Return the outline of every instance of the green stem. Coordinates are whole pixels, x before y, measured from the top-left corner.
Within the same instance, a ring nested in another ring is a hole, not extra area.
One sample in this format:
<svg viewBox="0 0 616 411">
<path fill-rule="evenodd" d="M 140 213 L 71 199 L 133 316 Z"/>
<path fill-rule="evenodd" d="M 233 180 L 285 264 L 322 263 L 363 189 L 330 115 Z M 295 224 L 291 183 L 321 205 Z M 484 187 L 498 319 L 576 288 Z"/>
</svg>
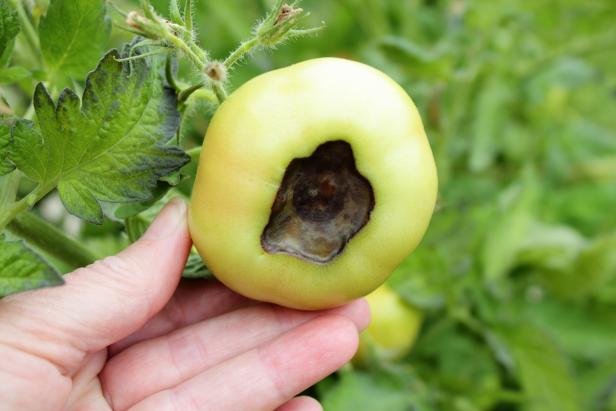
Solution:
<svg viewBox="0 0 616 411">
<path fill-rule="evenodd" d="M 205 69 L 207 64 L 207 60 L 205 55 L 201 56 L 201 57 L 196 54 L 191 47 L 190 47 L 181 39 L 175 36 L 171 36 L 167 39 L 172 42 L 174 46 L 175 46 L 186 54 L 198 70 L 202 73 Z M 211 86 L 219 102 L 222 103 L 225 99 L 227 95 L 223 85 L 219 82 L 213 82 L 212 86 Z"/>
<path fill-rule="evenodd" d="M 205 58 L 201 58 L 181 39 L 172 35 L 167 38 L 168 42 L 169 41 L 177 48 L 181 50 L 188 57 L 198 70 L 202 72 L 205 68 L 207 63 Z"/>
<path fill-rule="evenodd" d="M 39 186 L 29 194 L 26 196 L 6 207 L 0 210 L 0 231 L 3 229 L 21 213 L 29 209 L 54 188 L 54 185 L 48 186 Z"/>
<path fill-rule="evenodd" d="M 19 214 L 8 226 L 8 231 L 34 245 L 43 251 L 67 264 L 73 268 L 83 267 L 97 260 L 98 256 L 79 242 L 69 237 L 56 227 L 52 225 L 45 220 L 30 212 Z"/>
<path fill-rule="evenodd" d="M 12 204 L 16 198 L 19 185 L 19 181 L 21 177 L 20 172 L 14 171 L 9 174 L 1 177 L 0 178 L 0 210 L 2 210 L 8 205 Z"/>
<path fill-rule="evenodd" d="M 185 4 L 184 13 L 184 18 L 186 30 L 191 33 L 191 38 L 193 38 L 193 19 L 192 12 L 193 12 L 191 0 L 186 0 Z"/>
<path fill-rule="evenodd" d="M 253 49 L 259 45 L 259 40 L 256 36 L 244 42 L 225 59 L 223 63 L 226 68 L 231 69 L 235 63 L 244 57 L 248 53 Z"/>
<path fill-rule="evenodd" d="M 186 54 L 198 70 L 202 73 L 205 69 L 207 64 L 207 59 L 204 54 L 203 56 L 198 56 L 191 47 L 190 47 L 181 39 L 175 36 L 170 36 L 168 40 L 172 42 L 174 46 L 175 46 Z M 219 82 L 213 82 L 211 86 L 219 102 L 222 103 L 225 99 L 227 95 L 223 85 Z"/>
<path fill-rule="evenodd" d="M 30 207 L 29 202 L 25 200 L 28 197 L 25 197 L 20 200 L 0 210 L 0 232 L 8 224 L 19 214 L 26 210 Z"/>
<path fill-rule="evenodd" d="M 218 81 L 216 81 L 212 83 L 212 88 L 217 98 L 219 103 L 222 103 L 227 98 L 227 94 L 222 83 Z"/>
<path fill-rule="evenodd" d="M 22 30 L 25 35 L 27 41 L 32 53 L 37 59 L 39 63 L 42 63 L 40 52 L 40 48 L 39 43 L 38 36 L 24 8 L 23 4 L 21 0 L 12 0 L 13 5 L 17 11 L 18 17 L 20 24 Z"/>
<path fill-rule="evenodd" d="M 205 86 L 205 82 L 200 82 L 191 86 L 190 86 L 179 92 L 178 97 L 178 101 L 180 102 L 184 102 L 196 91 L 200 89 Z"/>
<path fill-rule="evenodd" d="M 191 161 L 198 159 L 201 153 L 202 147 L 200 146 L 196 147 L 186 150 L 186 154 L 191 158 Z"/>
<path fill-rule="evenodd" d="M 179 86 L 178 86 L 173 72 L 172 61 L 172 55 L 170 52 L 167 56 L 166 60 L 165 69 L 165 73 L 167 81 L 169 84 L 176 92 L 180 90 Z"/>
<path fill-rule="evenodd" d="M 215 95 L 213 91 L 209 89 L 202 88 L 195 91 L 195 92 L 191 94 L 192 99 L 202 99 L 206 100 L 212 104 L 218 104 L 219 102 L 216 95 Z"/>
</svg>

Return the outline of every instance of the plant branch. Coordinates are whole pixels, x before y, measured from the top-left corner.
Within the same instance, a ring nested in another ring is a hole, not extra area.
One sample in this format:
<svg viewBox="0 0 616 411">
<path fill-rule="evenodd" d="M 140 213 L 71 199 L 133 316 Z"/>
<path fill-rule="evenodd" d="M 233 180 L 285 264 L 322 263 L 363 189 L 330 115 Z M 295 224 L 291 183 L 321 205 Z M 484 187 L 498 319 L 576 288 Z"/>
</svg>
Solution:
<svg viewBox="0 0 616 411">
<path fill-rule="evenodd" d="M 191 37 L 191 40 L 194 36 L 193 27 L 193 19 L 192 12 L 193 12 L 191 0 L 186 0 L 185 4 L 184 13 L 184 19 L 186 30 L 190 33 Z"/>
<path fill-rule="evenodd" d="M 240 46 L 235 50 L 224 60 L 223 65 L 230 69 L 249 52 L 256 47 L 259 46 L 259 41 L 258 37 L 254 37 L 240 44 Z"/>
<path fill-rule="evenodd" d="M 223 65 L 229 70 L 248 53 L 260 46 L 272 48 L 288 39 L 310 34 L 320 31 L 324 26 L 305 29 L 298 29 L 298 25 L 302 18 L 308 15 L 303 9 L 294 7 L 296 1 L 291 5 L 285 4 L 284 0 L 277 0 L 274 6 L 263 21 L 255 27 L 253 37 L 242 43 L 224 60 Z"/>
<path fill-rule="evenodd" d="M 200 146 L 197 147 L 195 147 L 188 150 L 186 150 L 186 154 L 190 156 L 192 162 L 200 157 L 202 147 Z"/>
<path fill-rule="evenodd" d="M 203 81 L 180 92 L 179 101 L 183 102 L 195 91 L 203 87 L 210 88 L 220 104 L 227 98 L 225 87 L 228 71 L 251 50 L 261 46 L 268 48 L 273 48 L 286 40 L 313 33 L 323 28 L 323 26 L 305 29 L 298 28 L 300 21 L 308 15 L 303 9 L 296 7 L 297 1 L 285 5 L 285 0 L 277 0 L 265 19 L 255 27 L 252 38 L 242 43 L 222 62 L 211 60 L 206 50 L 202 49 L 195 41 L 192 23 L 192 4 L 190 0 L 185 1 L 184 15 L 182 17 L 177 0 L 172 0 L 170 4 L 171 22 L 159 16 L 147 0 L 140 0 L 143 15 L 135 11 L 125 13 L 126 23 L 131 31 L 135 30 L 144 37 L 164 47 L 171 47 L 182 52 L 203 77 Z M 167 76 L 170 84 L 174 86 L 175 82 L 170 75 L 169 62 L 167 62 Z M 128 57 L 122 61 L 129 60 L 134 57 Z"/>
<path fill-rule="evenodd" d="M 179 92 L 178 97 L 178 101 L 180 102 L 184 102 L 196 91 L 200 89 L 205 86 L 205 82 L 200 82 L 191 86 L 190 86 Z"/>
<path fill-rule="evenodd" d="M 172 57 L 172 53 L 168 53 L 166 58 L 165 69 L 165 75 L 170 87 L 172 87 L 177 93 L 180 89 L 177 83 L 173 72 Z"/>
<path fill-rule="evenodd" d="M 10 232 L 67 264 L 73 268 L 77 268 L 85 266 L 97 260 L 98 256 L 79 242 L 68 236 L 61 230 L 31 212 L 24 212 L 17 216 L 7 227 Z"/>
<path fill-rule="evenodd" d="M 175 36 L 171 36 L 165 40 L 167 40 L 172 43 L 172 45 L 182 51 L 199 71 L 203 71 L 205 69 L 207 62 L 207 58 L 204 52 L 202 56 L 198 56 L 195 52 L 193 48 L 186 44 L 186 42 L 179 38 Z"/>
<path fill-rule="evenodd" d="M 0 210 L 0 231 L 12 221 L 21 213 L 28 210 L 55 187 L 54 185 L 44 186 L 40 186 L 24 197 Z"/>
<path fill-rule="evenodd" d="M 17 193 L 21 176 L 19 172 L 14 171 L 4 176 L 0 177 L 0 210 L 2 210 L 8 205 L 12 204 L 15 200 Z"/>
<path fill-rule="evenodd" d="M 33 26 L 31 21 L 26 12 L 24 8 L 23 2 L 20 0 L 12 0 L 13 5 L 17 11 L 19 21 L 27 42 L 33 54 L 40 64 L 42 62 L 40 52 L 40 48 L 39 43 L 38 36 Z"/>
<path fill-rule="evenodd" d="M 222 103 L 227 98 L 227 94 L 225 89 L 222 83 L 220 82 L 212 82 L 212 88 L 216 96 L 219 103 Z"/>
</svg>

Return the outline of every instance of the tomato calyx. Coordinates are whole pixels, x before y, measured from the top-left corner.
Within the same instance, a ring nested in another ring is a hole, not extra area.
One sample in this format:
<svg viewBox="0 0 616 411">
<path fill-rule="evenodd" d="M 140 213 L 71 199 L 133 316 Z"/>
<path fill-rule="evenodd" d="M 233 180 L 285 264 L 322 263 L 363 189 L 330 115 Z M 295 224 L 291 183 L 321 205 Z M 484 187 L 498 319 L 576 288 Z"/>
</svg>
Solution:
<svg viewBox="0 0 616 411">
<path fill-rule="evenodd" d="M 360 174 L 356 167 L 352 150 L 348 143 L 339 140 L 325 143 L 319 146 L 310 157 L 293 159 L 287 168 L 273 205 L 269 221 L 262 234 L 261 241 L 263 249 L 270 253 L 286 253 L 314 263 L 326 264 L 340 254 L 353 236 L 367 223 L 375 203 L 373 191 L 370 182 Z"/>
</svg>

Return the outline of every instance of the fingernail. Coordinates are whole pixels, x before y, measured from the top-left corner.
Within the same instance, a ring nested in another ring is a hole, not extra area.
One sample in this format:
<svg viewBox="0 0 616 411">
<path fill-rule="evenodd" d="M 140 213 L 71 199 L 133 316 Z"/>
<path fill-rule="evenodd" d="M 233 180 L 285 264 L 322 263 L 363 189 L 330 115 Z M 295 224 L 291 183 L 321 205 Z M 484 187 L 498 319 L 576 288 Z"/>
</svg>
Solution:
<svg viewBox="0 0 616 411">
<path fill-rule="evenodd" d="M 166 238 L 170 236 L 186 224 L 186 215 L 187 207 L 185 202 L 179 198 L 174 198 L 163 208 L 144 234 L 142 238 L 149 240 L 157 240 Z"/>
</svg>

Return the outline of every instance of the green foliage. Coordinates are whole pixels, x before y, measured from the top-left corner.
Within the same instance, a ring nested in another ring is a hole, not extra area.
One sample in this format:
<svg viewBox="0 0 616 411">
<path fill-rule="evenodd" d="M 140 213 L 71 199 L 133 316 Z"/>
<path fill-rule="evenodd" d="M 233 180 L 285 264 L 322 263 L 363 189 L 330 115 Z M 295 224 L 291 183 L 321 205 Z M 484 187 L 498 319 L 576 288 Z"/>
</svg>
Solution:
<svg viewBox="0 0 616 411">
<path fill-rule="evenodd" d="M 537 187 L 530 177 L 526 177 L 514 186 L 502 192 L 501 197 L 497 199 L 499 203 L 497 212 L 492 216 L 494 223 L 486 237 L 481 254 L 481 259 L 484 275 L 487 280 L 497 280 L 510 271 L 517 257 L 520 245 L 528 235 L 531 226 Z"/>
<path fill-rule="evenodd" d="M 582 410 L 575 383 L 570 373 L 565 359 L 545 333 L 531 327 L 519 327 L 508 336 L 508 340 L 512 347 L 513 353 L 517 363 L 517 370 L 519 379 L 529 404 L 528 411 L 578 411 Z"/>
<path fill-rule="evenodd" d="M 10 172 L 14 169 L 14 165 L 9 161 L 9 150 L 11 139 L 11 128 L 9 124 L 4 120 L 0 118 L 0 177 Z"/>
<path fill-rule="evenodd" d="M 139 239 L 145 232 L 151 223 L 164 205 L 172 199 L 178 197 L 188 201 L 180 190 L 164 181 L 160 181 L 154 191 L 154 196 L 151 200 L 142 202 L 122 204 L 105 204 L 105 214 L 112 220 L 123 222 L 125 231 L 129 241 L 133 242 Z M 188 278 L 208 278 L 213 275 L 206 266 L 194 247 L 193 246 L 190 253 L 183 272 L 183 277 Z"/>
<path fill-rule="evenodd" d="M 0 70 L 6 66 L 14 45 L 14 38 L 18 35 L 20 28 L 17 19 L 17 11 L 6 1 L 0 2 Z"/>
<path fill-rule="evenodd" d="M 345 370 L 341 372 L 336 380 L 326 381 L 319 385 L 322 396 L 321 400 L 325 410 L 332 411 L 349 411 L 360 410 L 383 411 L 399 411 L 416 410 L 429 411 L 431 408 L 423 408 L 426 404 L 420 394 L 413 387 L 413 374 L 407 370 L 397 370 L 396 374 L 382 370 L 378 372 L 368 373 L 360 371 Z"/>
<path fill-rule="evenodd" d="M 92 222 L 101 223 L 103 216 L 99 201 L 116 202 L 141 201 L 151 198 L 151 191 L 159 177 L 167 175 L 189 161 L 180 149 L 163 145 L 175 134 L 178 122 L 178 114 L 175 108 L 175 96 L 157 80 L 160 67 L 156 59 L 149 65 L 145 59 L 131 64 L 118 62 L 119 54 L 113 50 L 103 58 L 96 69 L 88 77 L 82 100 L 67 88 L 60 96 L 56 106 L 43 85 L 38 86 L 33 98 L 39 127 L 30 122 L 22 121 L 15 126 L 12 160 L 23 173 L 44 187 L 56 185 L 66 208 L 73 214 Z"/>
<path fill-rule="evenodd" d="M 32 250 L 25 245 L 23 241 L 10 241 L 6 239 L 4 235 L 0 235 L 0 297 L 9 295 L 18 292 L 31 289 L 53 286 L 62 284 L 63 280 L 56 270 L 52 267 L 42 258 Z"/>
<path fill-rule="evenodd" d="M 575 0 L 509 0 L 494 2 L 475 0 L 378 0 L 302 1 L 301 25 L 326 28 L 316 36 L 307 36 L 273 52 L 262 52 L 263 40 L 289 39 L 298 27 L 279 26 L 269 9 L 283 2 L 266 0 L 151 1 L 158 14 L 145 13 L 138 0 L 114 0 L 118 8 L 140 12 L 136 30 L 142 34 L 165 35 L 135 49 L 137 59 L 119 63 L 109 53 L 87 82 L 85 76 L 105 53 L 109 17 L 103 0 L 51 0 L 48 12 L 27 10 L 28 24 L 15 12 L 18 1 L 0 1 L 0 111 L 12 119 L 0 125 L 0 176 L 0 214 L 0 227 L 11 215 L 34 204 L 42 192 L 18 175 L 23 172 L 50 190 L 57 184 L 69 211 L 98 222 L 107 217 L 103 226 L 84 225 L 77 233 L 78 240 L 109 253 L 140 237 L 164 202 L 174 195 L 189 196 L 195 172 L 194 161 L 177 171 L 185 157 L 165 144 L 177 129 L 175 94 L 163 84 L 176 88 L 181 126 L 176 136 L 181 146 L 190 149 L 200 144 L 212 113 L 225 93 L 262 72 L 313 57 L 332 55 L 355 59 L 377 67 L 398 81 L 418 105 L 438 164 L 440 186 L 439 205 L 423 243 L 393 274 L 390 283 L 402 297 L 425 311 L 425 321 L 413 352 L 392 368 L 380 363 L 362 372 L 348 367 L 313 390 L 328 410 L 519 411 L 582 410 L 616 411 L 616 257 L 616 27 L 616 2 L 609 0 L 582 2 Z M 202 70 L 210 62 L 226 62 L 231 77 L 216 91 Z M 193 251 L 185 268 L 185 277 L 210 275 Z M 112 30 L 109 47 L 118 47 L 132 35 Z M 47 88 L 38 87 L 35 112 L 29 108 L 35 89 L 33 79 L 46 82 Z M 128 117 L 147 113 L 130 132 Z M 261 39 L 253 29 L 255 20 L 262 22 Z M 125 17 L 115 12 L 116 24 L 126 26 Z M 178 38 L 181 42 L 178 50 L 166 47 Z M 163 77 L 165 56 L 172 62 Z M 59 93 L 67 83 L 76 91 Z M 44 62 L 37 58 L 40 39 Z M 152 52 L 162 57 L 141 57 Z"/>
<path fill-rule="evenodd" d="M 544 283 L 555 295 L 564 300 L 584 301 L 595 297 L 600 299 L 606 286 L 616 278 L 616 252 L 616 232 L 609 235 L 596 237 L 596 239 L 580 249 L 568 266 L 554 269 L 540 270 L 540 276 Z"/>
<path fill-rule="evenodd" d="M 21 81 L 25 79 L 32 74 L 26 69 L 22 67 L 11 67 L 0 71 L 0 84 L 9 84 Z"/>
<path fill-rule="evenodd" d="M 213 275 L 209 269 L 205 265 L 202 259 L 193 247 L 190 253 L 183 272 L 183 277 L 188 278 L 211 278 Z"/>
<path fill-rule="evenodd" d="M 414 367 L 417 377 L 434 395 L 419 409 L 460 410 L 609 410 L 616 374 L 605 362 L 614 362 L 613 314 L 616 310 L 616 274 L 614 267 L 616 220 L 616 131 L 616 34 L 611 17 L 616 11 L 616 3 L 607 0 L 590 3 L 566 1 L 431 1 L 419 2 L 346 0 L 338 3 L 304 2 L 314 15 L 327 17 L 327 29 L 320 39 L 305 43 L 310 55 L 339 54 L 378 66 L 402 84 L 418 105 L 438 162 L 440 185 L 439 206 L 423 242 L 389 280 L 404 298 L 425 310 L 426 320 L 414 351 L 403 363 Z M 348 393 L 343 377 L 320 390 L 330 407 L 328 389 L 336 395 L 336 408 L 353 403 L 357 409 L 368 409 L 354 402 L 362 389 Z M 305 57 L 308 51 L 295 49 L 264 58 L 277 66 Z M 421 392 L 416 386 L 403 388 L 390 385 L 392 392 Z"/>
<path fill-rule="evenodd" d="M 51 0 L 49 7 L 39 26 L 39 34 L 41 50 L 51 79 L 57 76 L 67 76 L 73 78 L 81 78 L 94 66 L 99 59 L 102 52 L 106 49 L 111 25 L 110 19 L 106 13 L 106 0 L 89 0 L 85 1 L 65 0 Z"/>
</svg>

